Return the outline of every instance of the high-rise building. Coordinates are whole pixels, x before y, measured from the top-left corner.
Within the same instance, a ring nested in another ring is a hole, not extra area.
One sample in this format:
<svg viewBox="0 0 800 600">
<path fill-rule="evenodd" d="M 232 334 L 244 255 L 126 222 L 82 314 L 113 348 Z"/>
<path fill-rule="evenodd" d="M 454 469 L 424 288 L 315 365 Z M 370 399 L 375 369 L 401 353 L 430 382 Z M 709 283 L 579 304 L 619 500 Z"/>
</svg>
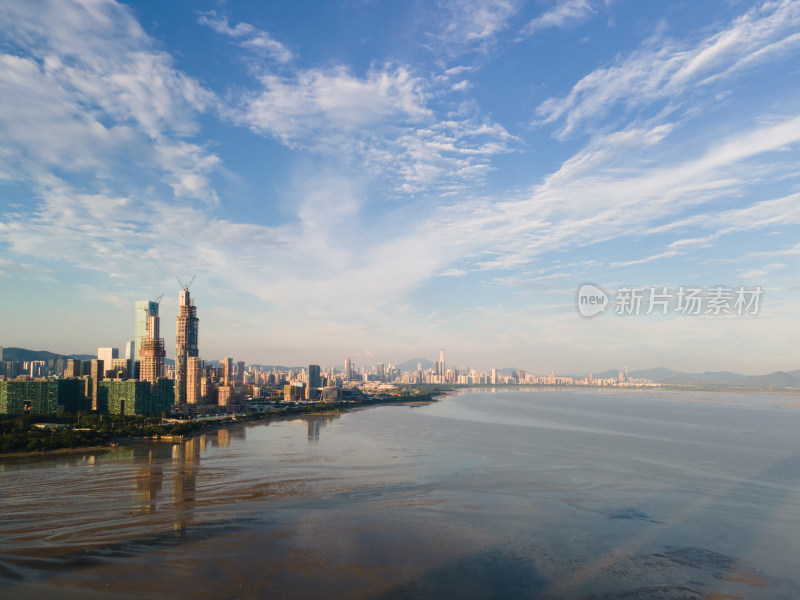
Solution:
<svg viewBox="0 0 800 600">
<path fill-rule="evenodd" d="M 128 378 L 132 379 L 136 379 L 135 364 L 134 360 L 135 346 L 135 341 L 132 340 L 125 343 L 125 355 L 124 357 L 127 362 L 127 374 Z"/>
<path fill-rule="evenodd" d="M 306 390 L 306 399 L 315 399 L 319 391 L 322 387 L 322 383 L 320 370 L 320 366 L 311 364 L 308 368 L 308 380 Z"/>
<path fill-rule="evenodd" d="M 103 360 L 98 359 L 91 361 L 90 373 L 91 383 L 90 397 L 91 399 L 91 407 L 93 411 L 98 411 L 98 385 L 100 381 L 104 379 L 104 375 L 105 365 Z"/>
<path fill-rule="evenodd" d="M 202 404 L 202 378 L 203 366 L 202 361 L 199 357 L 193 356 L 187 357 L 186 382 L 186 403 L 194 405 L 198 404 Z M 177 400 L 177 389 L 176 391 L 176 402 Z M 176 378 L 176 387 L 177 385 L 177 376 Z"/>
<path fill-rule="evenodd" d="M 67 363 L 64 375 L 67 378 L 77 378 L 82 376 L 81 359 L 73 359 L 71 358 L 66 361 Z"/>
<path fill-rule="evenodd" d="M 238 361 L 236 371 L 236 382 L 241 384 L 244 383 L 245 361 Z"/>
<path fill-rule="evenodd" d="M 103 361 L 106 368 L 110 367 L 112 360 L 119 358 L 119 348 L 112 348 L 97 348 L 97 359 Z"/>
<path fill-rule="evenodd" d="M 229 386 L 233 381 L 233 359 L 227 356 L 222 363 L 223 371 L 223 386 Z"/>
<path fill-rule="evenodd" d="M 176 329 L 175 387 L 175 398 L 176 404 L 181 405 L 187 403 L 188 391 L 187 393 L 188 359 L 192 357 L 198 357 L 198 325 L 199 321 L 196 315 L 196 308 L 187 286 L 179 294 L 179 302 Z"/>
<path fill-rule="evenodd" d="M 4 347 L 0 346 L 0 362 L 3 362 L 3 348 Z"/>
<path fill-rule="evenodd" d="M 141 359 L 140 353 L 142 348 L 143 340 L 147 337 L 148 319 L 152 316 L 158 317 L 159 311 L 159 306 L 158 302 L 148 301 L 137 301 L 135 304 L 135 325 L 133 345 L 133 353 L 132 357 L 135 369 L 135 363 L 140 363 Z"/>
<path fill-rule="evenodd" d="M 352 376 L 352 369 L 351 358 L 347 357 L 344 364 L 344 381 L 350 381 Z"/>
<path fill-rule="evenodd" d="M 158 302 L 141 301 L 136 303 L 136 323 L 137 327 L 136 334 L 135 356 L 140 364 L 139 379 L 155 385 L 157 381 L 162 375 L 163 363 L 165 355 L 164 339 L 160 337 L 160 321 L 158 313 Z M 140 318 L 144 312 L 146 317 L 144 323 L 144 335 L 140 337 Z"/>
<path fill-rule="evenodd" d="M 88 406 L 84 398 L 83 383 L 78 380 L 65 380 L 13 381 L 0 381 L 0 415 L 19 415 L 28 412 L 52 415 L 65 412 L 70 413 L 87 410 Z"/>
</svg>

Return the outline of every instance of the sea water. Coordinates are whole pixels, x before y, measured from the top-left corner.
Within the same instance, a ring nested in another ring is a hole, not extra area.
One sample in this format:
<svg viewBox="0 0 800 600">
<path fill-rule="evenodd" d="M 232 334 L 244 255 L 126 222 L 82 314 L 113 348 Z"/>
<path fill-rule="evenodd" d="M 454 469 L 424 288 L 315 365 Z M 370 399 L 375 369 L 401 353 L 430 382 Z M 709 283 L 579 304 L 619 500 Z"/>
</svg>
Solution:
<svg viewBox="0 0 800 600">
<path fill-rule="evenodd" d="M 80 598 L 384 598 L 788 598 L 800 596 L 800 396 L 761 393 L 588 390 L 474 390 L 448 396 L 435 403 L 378 406 L 344 413 L 229 427 L 175 444 L 136 444 L 100 451 L 0 460 L 0 596 Z"/>
</svg>

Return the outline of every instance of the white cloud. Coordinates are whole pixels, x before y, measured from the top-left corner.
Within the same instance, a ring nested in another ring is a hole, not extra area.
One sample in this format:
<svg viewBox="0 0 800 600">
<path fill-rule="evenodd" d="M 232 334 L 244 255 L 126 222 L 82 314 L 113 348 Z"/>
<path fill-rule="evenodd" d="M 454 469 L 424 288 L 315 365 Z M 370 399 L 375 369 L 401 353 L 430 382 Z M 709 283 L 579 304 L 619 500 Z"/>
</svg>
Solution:
<svg viewBox="0 0 800 600">
<path fill-rule="evenodd" d="M 489 157 L 507 151 L 516 139 L 498 124 L 472 116 L 461 116 L 461 120 L 439 119 L 427 103 L 433 92 L 430 84 L 403 66 L 387 66 L 381 69 L 373 68 L 361 79 L 342 66 L 327 70 L 312 69 L 299 72 L 291 78 L 266 73 L 259 78 L 264 90 L 244 96 L 241 106 L 233 110 L 231 117 L 235 122 L 261 134 L 273 136 L 289 147 L 307 149 L 340 158 L 356 159 L 374 175 L 388 175 L 397 180 L 396 189 L 412 194 L 441 187 L 444 193 L 481 181 L 490 168 Z"/>
<path fill-rule="evenodd" d="M 426 94 L 423 81 L 413 76 L 409 70 L 403 67 L 370 70 L 364 79 L 356 77 L 346 67 L 337 67 L 330 70 L 313 69 L 299 72 L 293 79 L 266 73 L 260 77 L 263 90 L 246 98 L 242 110 L 233 116 L 237 121 L 260 133 L 267 133 L 288 144 L 301 143 L 319 132 L 350 132 L 396 118 L 417 120 L 431 113 L 425 106 Z"/>
<path fill-rule="evenodd" d="M 157 49 L 126 7 L 110 0 L 55 2 L 6 1 L 0 8 L 0 29 L 16 53 L 0 54 L 0 149 L 12 157 L 13 174 L 6 173 L 4 177 L 29 178 L 46 188 L 49 170 L 55 168 L 72 172 L 95 173 L 100 181 L 114 174 L 121 184 L 132 161 L 152 172 L 161 172 L 164 180 L 182 195 L 213 196 L 204 175 L 217 158 L 197 146 L 194 154 L 196 165 L 187 160 L 186 145 L 175 140 L 193 135 L 199 127 L 193 117 L 215 105 L 216 97 L 191 78 L 176 70 L 169 55 Z M 183 148 L 184 160 L 165 159 L 165 148 Z"/>
<path fill-rule="evenodd" d="M 452 55 L 457 55 L 465 51 L 477 49 L 483 52 L 496 43 L 497 36 L 508 27 L 510 20 L 518 12 L 522 2 L 518 0 L 448 0 L 442 4 L 443 13 L 442 22 L 436 31 L 431 32 L 430 47 L 436 51 Z"/>
<path fill-rule="evenodd" d="M 574 133 L 582 126 L 605 117 L 613 107 L 621 104 L 627 112 L 648 105 L 658 100 L 677 96 L 689 88 L 702 86 L 747 66 L 756 64 L 778 53 L 796 51 L 800 44 L 796 30 L 800 23 L 800 3 L 790 0 L 766 2 L 752 9 L 731 23 L 729 27 L 702 40 L 693 46 L 673 40 L 651 39 L 646 46 L 617 61 L 614 65 L 597 69 L 581 79 L 566 96 L 549 98 L 540 104 L 536 111 L 540 124 L 564 121 L 558 137 L 562 139 Z"/>
<path fill-rule="evenodd" d="M 265 51 L 276 61 L 283 64 L 291 62 L 293 58 L 292 52 L 283 44 L 273 38 L 270 34 L 247 23 L 238 23 L 235 27 L 231 27 L 226 16 L 218 16 L 215 11 L 202 12 L 198 18 L 199 23 L 211 27 L 215 32 L 240 40 L 239 45 L 246 48 Z"/>
<path fill-rule="evenodd" d="M 800 203 L 796 194 L 727 211 L 714 211 L 672 222 L 674 218 L 688 210 L 695 210 L 713 200 L 741 194 L 761 178 L 770 153 L 796 147 L 800 140 L 800 120 L 799 116 L 736 134 L 711 146 L 700 156 L 664 166 L 654 166 L 645 152 L 668 133 L 659 126 L 646 130 L 634 129 L 598 137 L 549 177 L 528 196 L 502 201 L 469 202 L 441 209 L 434 220 L 441 236 L 453 242 L 468 239 L 472 250 L 464 252 L 471 260 L 458 268 L 476 270 L 520 268 L 546 252 L 574 247 L 586 247 L 596 243 L 637 233 L 662 233 L 670 229 L 704 226 L 718 229 L 713 234 L 675 240 L 663 251 L 615 265 L 626 266 L 679 255 L 691 249 L 708 245 L 721 235 L 737 231 L 800 223 Z M 791 164 L 772 168 L 794 169 Z"/>
<path fill-rule="evenodd" d="M 525 34 L 532 35 L 542 30 L 550 28 L 561 28 L 573 25 L 587 20 L 596 13 L 591 1 L 589 0 L 557 0 L 555 6 L 529 22 L 521 32 Z"/>
</svg>

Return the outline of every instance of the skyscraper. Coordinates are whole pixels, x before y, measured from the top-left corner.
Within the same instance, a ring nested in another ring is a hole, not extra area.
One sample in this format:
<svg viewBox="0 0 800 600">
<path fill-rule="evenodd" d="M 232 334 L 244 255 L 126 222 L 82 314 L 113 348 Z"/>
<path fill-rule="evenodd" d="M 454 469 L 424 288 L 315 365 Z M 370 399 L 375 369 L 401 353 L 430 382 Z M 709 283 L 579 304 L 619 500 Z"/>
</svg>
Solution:
<svg viewBox="0 0 800 600">
<path fill-rule="evenodd" d="M 306 390 L 306 399 L 316 399 L 318 392 L 322 387 L 322 383 L 319 365 L 309 365 L 308 370 L 308 380 Z"/>
<path fill-rule="evenodd" d="M 158 302 L 144 301 L 137 301 L 136 305 L 135 358 L 140 364 L 139 379 L 155 384 L 161 375 L 165 355 L 164 340 L 160 336 L 160 321 L 158 313 Z"/>
<path fill-rule="evenodd" d="M 159 306 L 158 302 L 148 301 L 143 300 L 135 302 L 135 325 L 133 345 L 133 354 L 132 358 L 135 364 L 141 361 L 140 354 L 143 341 L 147 336 L 148 317 L 153 316 L 158 316 L 159 312 Z"/>
<path fill-rule="evenodd" d="M 187 359 L 186 394 L 186 403 L 194 405 L 198 404 L 202 404 L 202 377 L 203 365 L 201 359 L 190 355 Z"/>
<path fill-rule="evenodd" d="M 352 369 L 351 358 L 347 357 L 344 364 L 344 381 L 350 381 L 352 377 Z"/>
<path fill-rule="evenodd" d="M 222 363 L 223 371 L 223 385 L 228 386 L 233 383 L 233 359 L 227 356 Z"/>
<path fill-rule="evenodd" d="M 243 361 L 238 361 L 236 368 L 236 377 L 235 381 L 241 384 L 244 382 L 245 362 Z"/>
<path fill-rule="evenodd" d="M 66 360 L 67 364 L 64 374 L 65 378 L 77 378 L 82 376 L 81 359 L 73 359 L 71 358 Z"/>
<path fill-rule="evenodd" d="M 135 341 L 128 341 L 125 345 L 125 357 L 127 365 L 128 378 L 132 379 L 136 379 L 135 364 L 134 359 L 135 345 Z"/>
<path fill-rule="evenodd" d="M 97 356 L 98 360 L 102 360 L 106 369 L 111 367 L 112 360 L 119 358 L 119 348 L 98 348 L 97 352 Z"/>
<path fill-rule="evenodd" d="M 90 374 L 91 382 L 91 407 L 93 411 L 99 410 L 98 401 L 98 397 L 99 381 L 104 379 L 105 364 L 103 359 L 91 360 Z"/>
<path fill-rule="evenodd" d="M 179 406 L 187 403 L 187 380 L 188 358 L 193 357 L 198 357 L 198 325 L 199 321 L 196 315 L 196 308 L 187 286 L 179 294 L 179 302 L 176 329 L 175 387 L 175 401 Z"/>
</svg>

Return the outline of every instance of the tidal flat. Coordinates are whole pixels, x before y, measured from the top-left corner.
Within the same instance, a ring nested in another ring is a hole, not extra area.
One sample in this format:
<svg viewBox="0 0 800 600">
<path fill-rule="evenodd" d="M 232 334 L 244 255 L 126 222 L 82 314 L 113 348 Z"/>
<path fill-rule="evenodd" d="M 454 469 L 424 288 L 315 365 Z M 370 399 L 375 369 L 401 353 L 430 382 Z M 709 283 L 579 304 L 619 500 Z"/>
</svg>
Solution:
<svg viewBox="0 0 800 600">
<path fill-rule="evenodd" d="M 37 598 L 56 593 L 59 598 L 493 598 L 788 598 L 800 595 L 800 579 L 796 567 L 800 541 L 800 397 L 781 394 L 553 389 L 549 390 L 482 390 L 457 393 L 432 404 L 370 407 L 361 410 L 225 428 L 175 444 L 141 444 L 67 455 L 27 457 L 0 462 L 0 595 L 9 598 Z"/>
</svg>

